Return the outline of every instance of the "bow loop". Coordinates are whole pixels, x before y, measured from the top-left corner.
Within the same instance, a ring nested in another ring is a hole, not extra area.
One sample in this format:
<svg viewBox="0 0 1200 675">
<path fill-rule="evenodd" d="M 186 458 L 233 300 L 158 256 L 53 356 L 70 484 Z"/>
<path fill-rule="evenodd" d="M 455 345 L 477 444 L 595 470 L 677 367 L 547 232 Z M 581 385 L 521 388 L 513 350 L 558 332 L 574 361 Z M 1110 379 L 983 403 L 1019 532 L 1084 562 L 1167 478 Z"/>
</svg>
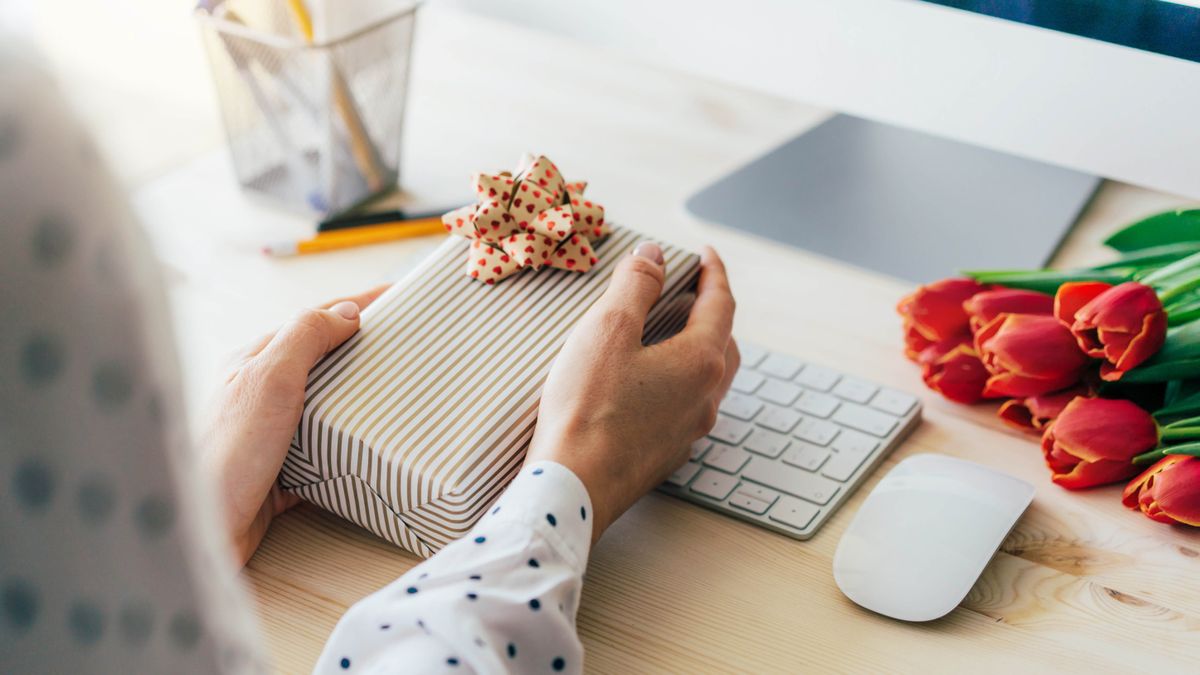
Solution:
<svg viewBox="0 0 1200 675">
<path fill-rule="evenodd" d="M 476 174 L 473 179 L 477 203 L 446 213 L 442 219 L 448 232 L 472 240 L 465 273 L 490 285 L 527 267 L 537 270 L 545 266 L 580 272 L 588 272 L 598 261 L 593 242 L 611 231 L 605 221 L 603 207 L 582 195 L 588 183 L 584 181 L 567 182 L 552 162 L 544 156 L 527 155 L 521 158 L 516 173 Z"/>
</svg>

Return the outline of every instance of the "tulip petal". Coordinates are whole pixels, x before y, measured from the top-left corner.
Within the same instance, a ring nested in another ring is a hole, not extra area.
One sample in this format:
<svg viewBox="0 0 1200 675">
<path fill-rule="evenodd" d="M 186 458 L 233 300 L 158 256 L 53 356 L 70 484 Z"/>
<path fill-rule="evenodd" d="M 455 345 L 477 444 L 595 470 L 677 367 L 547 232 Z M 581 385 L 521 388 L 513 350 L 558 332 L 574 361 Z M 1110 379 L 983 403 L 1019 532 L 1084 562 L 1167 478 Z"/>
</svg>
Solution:
<svg viewBox="0 0 1200 675">
<path fill-rule="evenodd" d="M 962 304 L 972 296 L 987 288 L 973 279 L 953 278 L 922 286 L 899 302 L 896 310 L 906 320 L 906 330 L 914 331 L 930 343 L 941 342 L 969 333 L 969 321 Z"/>
<path fill-rule="evenodd" d="M 1063 411 L 1071 401 L 1080 396 L 1086 397 L 1090 394 L 1086 386 L 1078 386 L 1065 390 L 1042 395 L 1010 399 L 1003 404 L 998 411 L 998 416 L 1010 425 L 1020 429 L 1042 431 Z"/>
<path fill-rule="evenodd" d="M 1129 508 L 1141 510 L 1148 518 L 1164 523 L 1181 523 L 1193 526 L 1200 526 L 1200 458 L 1181 455 L 1167 455 L 1129 483 L 1123 492 L 1122 503 Z"/>
<path fill-rule="evenodd" d="M 978 330 L 1001 314 L 1017 314 L 1050 315 L 1054 307 L 1054 298 L 1048 294 L 1022 289 L 1001 288 L 977 293 L 962 304 L 968 316 L 972 330 Z"/>
<path fill-rule="evenodd" d="M 922 377 L 927 386 L 952 401 L 967 404 L 975 403 L 983 397 L 983 390 L 989 374 L 970 344 L 965 339 L 960 341 L 952 341 L 931 346 L 922 353 L 920 360 L 923 367 Z"/>
<path fill-rule="evenodd" d="M 1069 282 L 1060 286 L 1055 296 L 1053 314 L 1063 325 L 1069 328 L 1074 324 L 1077 312 L 1095 298 L 1114 286 L 1103 282 L 1086 281 L 1084 282 Z"/>
<path fill-rule="evenodd" d="M 1148 359 L 1161 348 L 1165 341 L 1167 328 L 1167 316 L 1154 289 L 1136 282 L 1126 282 L 1103 292 L 1077 311 L 1071 329 L 1081 349 L 1090 356 L 1104 359 L 1113 366 L 1108 379 L 1119 379 L 1119 372 L 1130 370 Z"/>
<path fill-rule="evenodd" d="M 984 362 L 993 373 L 1009 372 L 1029 378 L 1063 382 L 1053 389 L 1041 389 L 1025 395 L 1047 392 L 1067 387 L 1075 383 L 1089 359 L 1079 349 L 1075 337 L 1053 317 L 1043 316 L 1010 314 L 1003 315 L 987 325 L 977 338 L 979 350 Z"/>
<path fill-rule="evenodd" d="M 1052 474 L 1052 481 L 1062 487 L 1073 490 L 1082 489 L 1104 485 L 1127 479 L 1137 472 L 1137 468 L 1128 461 L 1123 462 L 1110 460 L 1103 460 L 1098 462 L 1078 462 L 1069 472 Z"/>
<path fill-rule="evenodd" d="M 1077 398 L 1066 406 L 1053 425 L 1056 446 L 1087 462 L 1099 462 L 1103 460 L 1114 460 L 1127 463 L 1135 456 L 1153 448 L 1158 444 L 1158 427 L 1150 414 L 1132 402 L 1121 399 L 1089 399 Z"/>
<path fill-rule="evenodd" d="M 1028 377 L 1010 372 L 1003 372 L 990 376 L 983 390 L 984 397 L 993 398 L 1007 397 L 1022 398 L 1035 396 L 1072 386 L 1078 382 L 1080 376 L 1076 373 L 1070 373 L 1055 377 L 1042 378 Z"/>
</svg>

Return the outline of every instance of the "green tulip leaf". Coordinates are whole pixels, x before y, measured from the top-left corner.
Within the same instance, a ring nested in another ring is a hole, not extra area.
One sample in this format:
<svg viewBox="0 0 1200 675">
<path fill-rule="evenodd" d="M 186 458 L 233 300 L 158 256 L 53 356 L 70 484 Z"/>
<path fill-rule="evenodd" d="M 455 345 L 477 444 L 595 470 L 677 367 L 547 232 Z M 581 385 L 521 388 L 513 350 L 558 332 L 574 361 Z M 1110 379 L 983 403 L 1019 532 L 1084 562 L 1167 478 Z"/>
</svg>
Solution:
<svg viewBox="0 0 1200 675">
<path fill-rule="evenodd" d="M 1113 270 L 1130 269 L 1137 272 L 1150 271 L 1200 252 L 1200 241 L 1194 241 L 1156 246 L 1136 251 L 1123 255 L 1116 260 L 1094 266 L 1094 270 Z"/>
<path fill-rule="evenodd" d="M 1200 209 L 1179 209 L 1153 215 L 1129 225 L 1111 235 L 1104 241 L 1105 245 L 1120 252 L 1136 251 L 1164 245 L 1200 241 Z"/>
<path fill-rule="evenodd" d="M 995 284 L 1010 288 L 1038 291 L 1053 295 L 1063 283 L 1081 281 L 1100 281 L 1116 285 L 1129 280 L 1133 276 L 1130 272 L 1118 270 L 1103 270 L 1081 269 L 1079 270 L 966 270 L 961 273 L 985 284 Z"/>
<path fill-rule="evenodd" d="M 1160 423 L 1169 421 L 1173 422 L 1200 415 L 1200 391 L 1196 391 L 1200 383 L 1194 380 L 1175 380 L 1168 383 L 1164 398 L 1165 405 L 1153 414 Z"/>
</svg>

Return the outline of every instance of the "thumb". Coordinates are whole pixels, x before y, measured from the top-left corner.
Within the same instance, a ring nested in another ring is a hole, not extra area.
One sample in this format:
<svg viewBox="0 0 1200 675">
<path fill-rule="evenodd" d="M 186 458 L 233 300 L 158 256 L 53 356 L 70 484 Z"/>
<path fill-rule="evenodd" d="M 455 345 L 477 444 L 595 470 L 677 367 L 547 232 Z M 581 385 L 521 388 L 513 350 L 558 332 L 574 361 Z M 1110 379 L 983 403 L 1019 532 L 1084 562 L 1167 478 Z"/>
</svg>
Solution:
<svg viewBox="0 0 1200 675">
<path fill-rule="evenodd" d="M 358 330 L 360 323 L 360 311 L 358 305 L 351 301 L 343 301 L 327 309 L 311 309 L 303 311 L 282 327 L 260 354 L 265 360 L 283 366 L 300 370 L 306 375 L 321 358 L 340 345 Z"/>
<path fill-rule="evenodd" d="M 654 242 L 642 242 L 633 250 L 631 255 L 620 261 L 613 274 L 609 286 L 597 303 L 611 310 L 615 310 L 632 315 L 643 321 L 651 308 L 661 295 L 665 279 L 664 257 L 661 248 Z"/>
</svg>

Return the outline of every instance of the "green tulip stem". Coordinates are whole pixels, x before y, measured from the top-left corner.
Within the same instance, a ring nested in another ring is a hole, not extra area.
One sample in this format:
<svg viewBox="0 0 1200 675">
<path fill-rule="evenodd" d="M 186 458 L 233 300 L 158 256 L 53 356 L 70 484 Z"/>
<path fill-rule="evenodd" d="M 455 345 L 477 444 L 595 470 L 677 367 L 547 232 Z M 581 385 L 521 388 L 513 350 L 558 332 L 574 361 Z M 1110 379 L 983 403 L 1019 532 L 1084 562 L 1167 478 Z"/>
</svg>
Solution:
<svg viewBox="0 0 1200 675">
<path fill-rule="evenodd" d="M 1171 300 L 1200 287 L 1200 274 L 1186 281 L 1186 282 L 1164 291 L 1159 295 L 1160 301 L 1164 304 L 1168 304 Z"/>
<path fill-rule="evenodd" d="M 1169 327 L 1173 327 L 1192 322 L 1200 317 L 1200 308 L 1195 307 L 1168 312 L 1167 318 Z"/>
<path fill-rule="evenodd" d="M 1164 448 L 1163 452 L 1165 456 L 1176 455 L 1183 455 L 1196 457 L 1200 457 L 1200 443 L 1190 443 Z"/>
<path fill-rule="evenodd" d="M 1140 278 L 1140 282 L 1150 285 L 1157 285 L 1179 275 L 1193 270 L 1200 265 L 1200 253 L 1195 253 L 1158 269 L 1145 275 Z"/>
<path fill-rule="evenodd" d="M 1200 426 L 1181 426 L 1169 425 L 1160 429 L 1160 439 L 1166 441 L 1174 441 L 1183 440 L 1200 439 Z M 1193 420 L 1186 420 L 1187 421 L 1195 422 L 1194 418 Z"/>
<path fill-rule="evenodd" d="M 1053 295 L 1061 285 L 1068 282 L 1089 281 L 1100 281 L 1116 285 L 1131 279 L 1133 273 L 1116 270 L 1095 270 L 1091 269 L 1061 270 L 1045 269 L 1047 270 L 963 270 L 962 274 L 984 284 L 998 284 L 1006 287 L 1036 291 Z"/>
<path fill-rule="evenodd" d="M 1148 464 L 1161 459 L 1164 455 L 1165 448 L 1160 447 L 1138 455 L 1132 458 L 1131 463 L 1135 465 L 1139 465 Z"/>
<path fill-rule="evenodd" d="M 1161 425 L 1165 420 L 1172 418 L 1180 418 L 1170 423 L 1177 425 L 1183 422 L 1185 426 L 1192 426 L 1198 424 L 1200 420 L 1197 416 L 1200 412 L 1200 393 L 1194 393 L 1177 399 L 1152 414 L 1152 415 Z"/>
</svg>

